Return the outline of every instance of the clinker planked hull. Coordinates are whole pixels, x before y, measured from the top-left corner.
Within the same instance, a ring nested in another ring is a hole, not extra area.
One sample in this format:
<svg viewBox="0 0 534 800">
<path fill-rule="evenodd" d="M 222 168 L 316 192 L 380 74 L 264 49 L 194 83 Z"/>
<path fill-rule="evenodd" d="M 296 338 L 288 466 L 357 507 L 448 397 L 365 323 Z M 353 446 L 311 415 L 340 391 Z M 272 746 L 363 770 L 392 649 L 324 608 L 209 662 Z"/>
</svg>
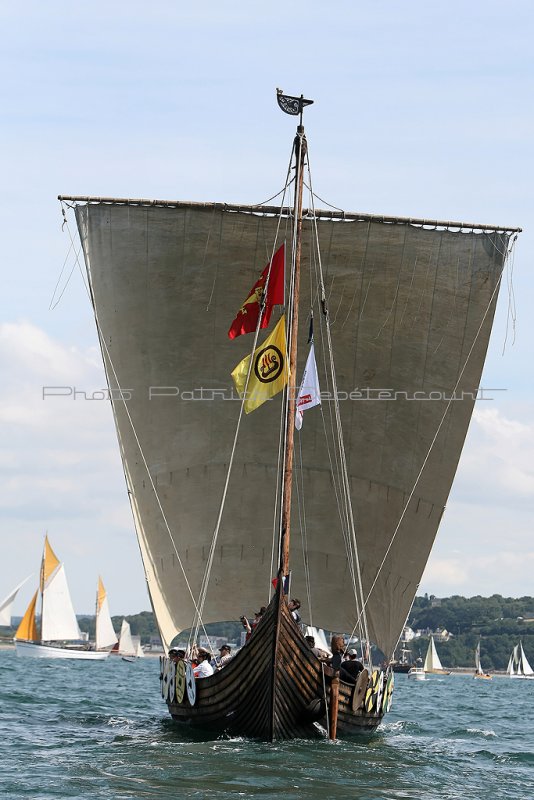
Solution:
<svg viewBox="0 0 534 800">
<path fill-rule="evenodd" d="M 174 670 L 174 665 L 166 664 L 162 689 L 170 712 L 174 720 L 217 732 L 225 732 L 270 741 L 297 738 L 307 738 L 325 735 L 322 727 L 327 725 L 327 710 L 330 700 L 331 669 L 320 662 L 311 651 L 292 618 L 284 602 L 279 605 L 276 596 L 250 640 L 226 666 L 212 676 L 196 681 L 196 699 L 194 705 L 190 703 L 186 691 L 181 702 L 177 702 L 174 679 L 169 681 L 169 669 Z M 341 683 L 339 693 L 338 733 L 343 735 L 374 730 L 380 722 L 383 715 L 382 710 L 367 712 L 362 708 L 352 711 L 352 699 L 354 687 Z"/>
</svg>

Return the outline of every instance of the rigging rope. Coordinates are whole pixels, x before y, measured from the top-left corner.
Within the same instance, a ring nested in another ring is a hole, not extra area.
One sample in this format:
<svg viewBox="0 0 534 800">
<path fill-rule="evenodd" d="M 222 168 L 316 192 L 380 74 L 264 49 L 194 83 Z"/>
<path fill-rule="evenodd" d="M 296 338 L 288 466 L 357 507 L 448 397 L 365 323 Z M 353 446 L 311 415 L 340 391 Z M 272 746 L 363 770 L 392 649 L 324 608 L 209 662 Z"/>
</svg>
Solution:
<svg viewBox="0 0 534 800">
<path fill-rule="evenodd" d="M 260 207 L 267 204 L 274 199 L 282 194 L 284 198 L 286 193 L 288 189 L 294 181 L 296 179 L 292 178 L 281 190 L 271 197 L 261 202 L 256 204 L 252 204 L 252 207 Z M 281 207 L 283 207 L 283 201 L 282 199 Z"/>
<path fill-rule="evenodd" d="M 270 574 L 271 576 L 275 574 L 274 560 L 277 541 L 279 545 L 278 550 L 278 564 L 280 560 L 280 526 L 283 486 L 283 477 L 282 466 L 284 454 L 285 442 L 285 430 L 284 421 L 286 413 L 286 405 L 284 399 L 280 406 L 279 442 L 277 462 L 277 479 L 275 493 L 275 504 L 273 518 L 273 525 L 271 549 L 271 567 Z M 293 228 L 295 224 L 294 215 L 290 205 L 286 219 L 285 228 L 285 242 L 289 237 L 289 233 L 293 239 Z M 268 593 L 269 601 L 271 600 L 274 589 L 272 581 L 269 579 Z M 288 189 L 295 182 L 294 176 L 289 182 Z M 294 143 L 290 159 L 292 160 L 294 153 Z M 286 301 L 286 308 L 288 304 Z"/>
<path fill-rule="evenodd" d="M 351 545 L 349 529 L 350 525 L 349 517 L 343 500 L 344 496 L 343 481 L 341 475 L 342 468 L 340 463 L 339 448 L 335 446 L 336 440 L 336 424 L 332 411 L 332 406 L 329 402 L 330 433 L 332 438 L 335 467 L 332 457 L 324 410 L 321 403 L 320 410 L 323 426 L 325 441 L 330 467 L 341 529 L 348 557 L 347 561 L 352 581 L 356 607 L 356 611 L 358 615 L 364 598 L 358 598 L 357 587 L 357 580 L 354 565 L 354 560 L 351 554 Z M 316 239 L 312 237 L 311 247 L 313 263 L 315 269 L 318 292 L 320 292 L 321 282 L 318 272 L 317 259 L 318 247 Z M 330 359 L 326 352 L 327 345 L 325 344 L 323 330 L 323 316 L 319 315 L 319 331 L 324 364 L 328 363 Z M 330 389 L 330 380 L 328 370 L 325 374 L 327 396 L 335 396 L 335 391 Z M 324 286 L 323 288 L 323 297 L 316 299 L 322 307 L 323 313 L 326 317 L 326 305 L 324 299 Z"/>
<path fill-rule="evenodd" d="M 297 451 L 296 466 L 296 483 L 295 481 L 299 522 L 301 533 L 302 555 L 309 615 L 309 625 L 313 627 L 313 616 L 311 592 L 311 587 L 307 540 L 307 531 L 304 496 L 304 480 L 303 469 L 302 446 L 302 438 L 298 435 L 299 447 Z M 299 473 L 300 475 L 301 485 L 299 485 Z"/>
<path fill-rule="evenodd" d="M 61 300 L 64 293 L 69 283 L 73 273 L 76 267 L 81 249 L 81 245 L 76 251 L 72 237 L 70 237 L 70 244 L 61 269 L 60 273 L 53 291 L 49 306 L 49 311 L 53 311 L 57 306 Z M 63 288 L 56 301 L 56 294 L 62 278 L 64 270 L 72 250 L 75 252 L 74 263 Z M 62 231 L 68 223 L 65 212 L 64 203 L 61 201 L 61 211 L 63 216 Z"/>
<path fill-rule="evenodd" d="M 200 269 L 202 272 L 205 266 L 205 265 L 210 239 L 215 217 L 215 206 L 214 206 L 209 230 L 208 231 L 203 257 Z M 206 308 L 207 313 L 210 309 L 212 300 L 215 289 L 218 273 L 219 262 L 217 261 L 211 292 Z M 222 234 L 223 216 L 221 216 L 219 231 L 219 248 L 217 252 L 220 253 L 220 245 L 222 238 Z"/>
<path fill-rule="evenodd" d="M 198 608 L 195 604 L 197 615 L 193 625 L 194 630 L 198 630 L 206 598 L 213 562 L 214 554 L 226 501 L 227 493 L 236 450 L 238 437 L 245 404 L 248 386 L 253 364 L 253 355 L 256 349 L 264 309 L 262 304 L 259 315 L 250 356 L 247 375 L 235 433 L 224 486 L 217 519 L 199 595 Z M 263 294 L 263 299 L 267 297 L 269 281 L 282 217 L 283 201 L 277 223 L 277 224 L 267 276 Z M 286 176 L 286 190 L 290 183 L 289 179 L 293 154 L 293 149 L 292 151 Z"/>
<path fill-rule="evenodd" d="M 308 155 L 308 164 L 312 212 L 312 223 L 314 227 L 317 250 L 317 256 L 321 293 L 321 300 L 323 304 L 328 350 L 330 362 L 330 372 L 334 398 L 334 407 L 338 447 L 341 466 L 344 511 L 348 525 L 349 564 L 353 570 L 353 580 L 356 604 L 356 610 L 363 625 L 363 630 L 366 640 L 369 641 L 368 628 L 361 573 L 350 489 L 350 482 L 339 406 L 337 381 L 332 343 L 329 317 L 327 308 L 321 256 L 319 246 L 319 237 L 315 209 L 311 173 L 309 166 L 309 153 Z"/>
<path fill-rule="evenodd" d="M 379 567 L 376 575 L 366 596 L 363 608 L 365 609 L 368 603 L 373 590 L 376 584 L 407 511 L 410 502 L 414 494 L 448 412 L 453 401 L 457 390 L 477 341 L 487 316 L 498 291 L 500 286 L 508 257 L 513 250 L 514 238 L 512 244 L 505 257 L 501 271 L 497 280 L 466 358 L 450 396 L 442 416 L 409 495 Z"/>
<path fill-rule="evenodd" d="M 516 320 L 517 318 L 515 300 L 515 295 L 513 283 L 513 275 L 515 259 L 515 250 L 514 245 L 517 238 L 517 233 L 513 239 L 509 255 L 511 256 L 510 261 L 511 262 L 507 270 L 508 305 L 505 335 L 503 344 L 502 355 L 504 355 L 506 348 L 510 323 L 511 322 L 513 335 L 512 342 L 512 347 L 515 343 L 516 331 Z"/>
<path fill-rule="evenodd" d="M 115 380 L 136 442 L 152 489 L 167 532 L 180 566 L 190 596 L 194 606 L 197 607 L 195 599 L 179 554 L 166 516 L 150 471 L 130 413 L 126 403 L 126 399 L 116 372 L 115 367 L 105 340 L 100 324 L 92 291 L 90 287 L 90 273 L 88 269 L 89 286 L 86 282 L 82 267 L 78 258 L 78 264 L 82 279 L 92 306 L 100 344 L 104 349 Z M 123 469 L 125 476 L 130 503 L 134 503 L 132 499 L 135 495 L 130 483 L 123 457 Z M 114 409 L 114 394 L 111 389 L 106 370 L 106 375 L 112 408 Z M 74 241 L 67 221 L 67 230 L 72 243 Z M 167 641 L 159 629 L 162 641 Z M 147 579 L 148 586 L 150 592 L 150 585 Z M 204 629 L 207 639 L 207 633 Z"/>
</svg>

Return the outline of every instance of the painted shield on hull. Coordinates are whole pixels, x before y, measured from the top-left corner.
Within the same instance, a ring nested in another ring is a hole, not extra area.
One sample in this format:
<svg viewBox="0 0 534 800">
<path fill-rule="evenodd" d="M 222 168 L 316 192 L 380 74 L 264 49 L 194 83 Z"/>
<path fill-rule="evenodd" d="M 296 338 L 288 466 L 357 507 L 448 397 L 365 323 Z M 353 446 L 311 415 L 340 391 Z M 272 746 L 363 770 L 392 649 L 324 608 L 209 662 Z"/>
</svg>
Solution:
<svg viewBox="0 0 534 800">
<path fill-rule="evenodd" d="M 183 702 L 186 685 L 186 673 L 185 664 L 183 660 L 177 663 L 176 674 L 176 701 L 179 703 Z"/>
<path fill-rule="evenodd" d="M 194 707 L 196 700 L 196 685 L 195 678 L 192 665 L 188 662 L 186 669 L 186 682 L 187 694 L 190 705 Z"/>
<path fill-rule="evenodd" d="M 352 700 L 352 710 L 357 711 L 362 705 L 365 697 L 365 693 L 367 688 L 369 676 L 368 670 L 364 668 L 359 675 L 354 690 Z"/>
</svg>

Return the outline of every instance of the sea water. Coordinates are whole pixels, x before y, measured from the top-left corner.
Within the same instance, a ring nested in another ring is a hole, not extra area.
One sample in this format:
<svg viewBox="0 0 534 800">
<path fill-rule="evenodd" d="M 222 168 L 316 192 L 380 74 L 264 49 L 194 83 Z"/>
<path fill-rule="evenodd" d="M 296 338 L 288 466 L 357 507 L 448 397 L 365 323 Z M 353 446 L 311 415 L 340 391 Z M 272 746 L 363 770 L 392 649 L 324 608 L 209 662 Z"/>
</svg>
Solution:
<svg viewBox="0 0 534 800">
<path fill-rule="evenodd" d="M 534 799 L 534 734 L 531 715 L 534 707 L 534 681 L 517 681 L 496 677 L 491 681 L 474 680 L 471 676 L 429 676 L 425 682 L 409 681 L 405 675 L 397 675 L 392 708 L 375 735 L 334 742 L 301 740 L 270 744 L 239 738 L 210 738 L 173 723 L 159 694 L 159 659 L 150 657 L 131 663 L 114 656 L 103 662 L 70 662 L 17 658 L 13 650 L 1 650 L 0 655 L 0 799 L 57 800 L 61 798 L 132 800 L 139 798 L 260 798 L 282 800 L 349 798 L 360 800 L 478 800 L 485 798 Z"/>
</svg>

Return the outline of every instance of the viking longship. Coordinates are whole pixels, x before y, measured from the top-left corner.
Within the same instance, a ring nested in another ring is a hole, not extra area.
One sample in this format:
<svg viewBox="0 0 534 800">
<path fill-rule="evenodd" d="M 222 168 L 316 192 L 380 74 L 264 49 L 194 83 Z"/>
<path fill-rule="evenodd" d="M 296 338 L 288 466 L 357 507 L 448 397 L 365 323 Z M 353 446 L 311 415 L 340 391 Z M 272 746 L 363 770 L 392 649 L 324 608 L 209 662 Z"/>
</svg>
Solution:
<svg viewBox="0 0 534 800">
<path fill-rule="evenodd" d="M 268 608 L 247 642 L 227 665 L 210 676 L 195 679 L 189 663 L 162 661 L 162 689 L 171 715 L 177 721 L 269 740 L 374 730 L 389 707 L 394 680 L 387 667 L 401 634 L 443 514 L 475 402 L 505 262 L 518 229 L 316 209 L 302 112 L 311 101 L 277 92 L 281 110 L 300 116 L 291 161 L 278 204 L 241 205 L 176 201 L 60 196 L 64 214 L 74 207 L 127 485 L 150 597 L 165 648 L 186 628 L 194 645 L 207 623 L 238 619 L 263 605 Z M 345 681 L 334 658 L 322 661 L 311 648 L 287 602 L 297 596 L 303 622 L 339 634 L 358 647 L 363 668 L 356 683 Z M 285 265 L 281 298 L 275 268 L 282 255 Z"/>
</svg>

